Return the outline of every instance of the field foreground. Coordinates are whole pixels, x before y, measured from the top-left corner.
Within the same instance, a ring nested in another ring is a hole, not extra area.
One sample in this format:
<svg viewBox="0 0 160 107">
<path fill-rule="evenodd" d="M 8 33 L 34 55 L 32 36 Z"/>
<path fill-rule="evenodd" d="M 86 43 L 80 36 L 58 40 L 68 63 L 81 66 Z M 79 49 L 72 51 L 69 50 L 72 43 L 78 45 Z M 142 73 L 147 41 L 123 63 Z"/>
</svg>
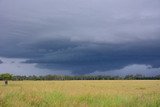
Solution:
<svg viewBox="0 0 160 107">
<path fill-rule="evenodd" d="M 160 107 L 160 81 L 156 80 L 138 80 L 113 80 L 99 81 L 95 80 L 97 81 L 9 81 L 9 85 L 7 86 L 3 85 L 3 83 L 1 80 L 0 84 L 0 107 Z"/>
</svg>

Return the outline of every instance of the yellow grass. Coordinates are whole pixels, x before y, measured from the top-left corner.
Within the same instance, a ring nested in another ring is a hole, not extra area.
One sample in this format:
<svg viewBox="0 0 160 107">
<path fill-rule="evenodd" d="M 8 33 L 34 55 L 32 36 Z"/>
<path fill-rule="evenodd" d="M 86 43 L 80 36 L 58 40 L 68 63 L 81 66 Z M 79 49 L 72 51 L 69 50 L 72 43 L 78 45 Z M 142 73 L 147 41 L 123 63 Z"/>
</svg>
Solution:
<svg viewBox="0 0 160 107">
<path fill-rule="evenodd" d="M 103 80 L 99 81 L 9 81 L 9 85 L 7 86 L 3 85 L 3 84 L 2 80 L 0 83 L 0 107 L 160 107 L 160 81 L 156 80 L 122 80 Z"/>
</svg>

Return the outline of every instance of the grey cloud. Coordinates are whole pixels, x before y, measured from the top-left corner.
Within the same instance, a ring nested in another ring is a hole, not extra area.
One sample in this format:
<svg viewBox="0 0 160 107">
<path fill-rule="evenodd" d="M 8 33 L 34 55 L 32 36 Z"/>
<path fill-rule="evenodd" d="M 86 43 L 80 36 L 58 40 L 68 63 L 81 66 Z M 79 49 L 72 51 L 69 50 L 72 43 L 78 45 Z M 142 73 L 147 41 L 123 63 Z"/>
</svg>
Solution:
<svg viewBox="0 0 160 107">
<path fill-rule="evenodd" d="M 160 71 L 160 68 L 152 68 L 148 65 L 145 65 L 141 64 L 143 65 L 138 64 L 140 65 L 132 64 L 134 65 L 130 65 L 125 67 L 121 69 L 108 71 L 104 72 L 106 71 L 102 72 L 96 71 L 90 74 L 91 75 L 112 75 L 117 76 L 118 75 L 122 76 L 131 75 L 141 74 L 147 76 L 155 76 L 160 74 L 159 69 Z"/>
<path fill-rule="evenodd" d="M 20 0 L 13 1 L 9 0 L 3 0 L 0 7 L 1 19 L 1 25 L 2 29 L 5 25 L 5 29 L 3 29 L 1 34 L 6 36 L 10 35 L 14 36 L 26 36 L 26 34 L 28 38 L 53 38 L 57 37 L 66 38 L 70 39 L 74 41 L 83 41 L 113 43 L 117 43 L 140 40 L 151 39 L 157 39 L 157 36 L 159 36 L 160 20 L 159 21 L 160 15 L 160 8 L 159 4 L 160 4 L 159 0 L 152 1 L 150 0 L 138 0 L 134 1 L 130 0 L 123 0 L 119 1 L 119 0 L 114 1 L 108 0 L 99 0 L 101 1 L 94 0 L 90 1 L 78 0 L 74 1 L 68 0 L 70 1 L 62 0 L 63 1 L 56 0 L 52 1 L 48 0 L 45 1 L 41 0 L 30 1 Z"/>
<path fill-rule="evenodd" d="M 143 64 L 150 65 L 157 68 L 159 67 L 160 59 L 160 43 L 159 45 L 160 37 L 160 1 L 158 0 L 113 0 L 74 0 L 35 0 L 0 0 L 0 56 L 15 58 L 24 58 L 28 59 L 25 63 L 36 63 L 38 68 L 44 68 L 62 70 L 67 70 L 71 71 L 75 74 L 80 74 L 91 73 L 95 71 L 103 71 L 121 69 L 128 65 L 137 64 Z"/>
<path fill-rule="evenodd" d="M 4 61 L 0 60 L 0 64 L 4 63 L 2 62 Z"/>
<path fill-rule="evenodd" d="M 121 69 L 125 67 L 126 66 L 134 64 L 141 64 L 150 65 L 154 68 L 159 68 L 160 66 L 160 57 L 159 52 L 160 54 L 159 40 L 155 41 L 149 41 L 126 44 L 112 45 L 114 44 L 105 44 L 85 43 L 79 43 L 79 45 L 72 47 L 67 48 L 44 54 L 44 56 L 40 58 L 33 58 L 29 60 L 26 61 L 26 63 L 35 63 L 39 64 L 37 66 L 42 68 L 55 69 L 69 70 L 73 72 L 75 74 L 87 74 L 96 71 L 105 71 L 110 70 Z"/>
</svg>

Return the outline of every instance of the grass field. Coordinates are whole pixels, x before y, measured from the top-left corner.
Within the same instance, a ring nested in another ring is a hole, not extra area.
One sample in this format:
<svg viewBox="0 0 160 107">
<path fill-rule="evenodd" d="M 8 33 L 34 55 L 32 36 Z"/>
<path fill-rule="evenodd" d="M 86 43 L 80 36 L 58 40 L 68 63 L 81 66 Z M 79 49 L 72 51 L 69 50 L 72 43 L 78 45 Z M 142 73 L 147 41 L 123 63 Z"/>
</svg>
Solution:
<svg viewBox="0 0 160 107">
<path fill-rule="evenodd" d="M 117 80 L 111 81 L 113 80 L 109 80 L 107 81 L 103 80 L 101 81 L 9 81 L 9 85 L 7 86 L 3 85 L 3 83 L 1 80 L 0 84 L 0 107 L 160 107 L 160 81 L 140 80 Z"/>
</svg>

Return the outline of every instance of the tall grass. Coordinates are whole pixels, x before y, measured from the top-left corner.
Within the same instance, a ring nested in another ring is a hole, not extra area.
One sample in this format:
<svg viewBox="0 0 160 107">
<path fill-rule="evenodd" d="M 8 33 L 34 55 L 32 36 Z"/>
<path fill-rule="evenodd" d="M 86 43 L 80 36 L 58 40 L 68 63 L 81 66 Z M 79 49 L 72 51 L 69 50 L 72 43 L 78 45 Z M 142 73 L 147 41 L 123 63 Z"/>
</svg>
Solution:
<svg viewBox="0 0 160 107">
<path fill-rule="evenodd" d="M 0 107 L 160 107 L 160 81 L 142 81 L 132 80 L 128 81 L 124 80 L 121 81 L 117 80 L 115 81 L 10 81 L 8 86 L 3 85 L 2 81 L 1 83 L 0 81 Z"/>
</svg>

